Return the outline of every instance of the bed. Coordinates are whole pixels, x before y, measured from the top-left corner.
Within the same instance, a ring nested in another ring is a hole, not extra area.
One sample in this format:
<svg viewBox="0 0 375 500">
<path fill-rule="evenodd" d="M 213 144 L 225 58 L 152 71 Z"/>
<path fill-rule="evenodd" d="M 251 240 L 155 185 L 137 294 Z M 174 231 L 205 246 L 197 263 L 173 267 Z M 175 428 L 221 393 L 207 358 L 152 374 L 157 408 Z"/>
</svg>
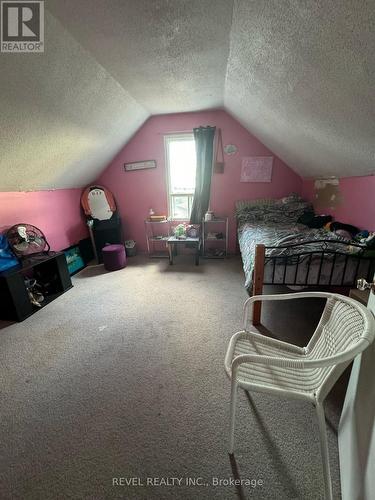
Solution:
<svg viewBox="0 0 375 500">
<path fill-rule="evenodd" d="M 328 288 L 339 287 L 355 288 L 356 280 L 360 277 L 372 280 L 375 267 L 375 257 L 366 247 L 342 237 L 323 228 L 313 229 L 297 222 L 301 215 L 312 210 L 311 205 L 295 195 L 278 200 L 240 201 L 235 205 L 238 225 L 238 239 L 245 276 L 245 286 L 250 294 L 257 295 L 261 294 L 264 285 L 286 285 L 296 290 L 308 287 Z M 254 320 L 259 323 L 255 313 Z"/>
</svg>

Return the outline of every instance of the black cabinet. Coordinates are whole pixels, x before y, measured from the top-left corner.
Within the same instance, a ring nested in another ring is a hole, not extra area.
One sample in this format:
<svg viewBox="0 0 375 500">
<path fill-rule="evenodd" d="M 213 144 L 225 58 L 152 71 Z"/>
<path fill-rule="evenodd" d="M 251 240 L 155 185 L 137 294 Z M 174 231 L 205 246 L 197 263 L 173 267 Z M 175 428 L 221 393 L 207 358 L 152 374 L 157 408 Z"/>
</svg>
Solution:
<svg viewBox="0 0 375 500">
<path fill-rule="evenodd" d="M 100 220 L 94 219 L 93 227 L 93 231 L 95 243 L 98 259 L 98 263 L 103 263 L 102 249 L 108 244 L 119 244 L 123 243 L 121 223 L 121 219 L 116 211 L 109 220 Z"/>
<path fill-rule="evenodd" d="M 0 273 L 0 319 L 21 321 L 41 308 L 32 304 L 29 299 L 28 292 L 25 285 L 25 278 L 35 279 L 45 288 L 44 299 L 41 305 L 43 307 L 73 286 L 72 285 L 66 261 L 65 254 L 58 252 L 50 252 L 49 254 L 32 256 L 22 261 L 20 265 Z"/>
</svg>

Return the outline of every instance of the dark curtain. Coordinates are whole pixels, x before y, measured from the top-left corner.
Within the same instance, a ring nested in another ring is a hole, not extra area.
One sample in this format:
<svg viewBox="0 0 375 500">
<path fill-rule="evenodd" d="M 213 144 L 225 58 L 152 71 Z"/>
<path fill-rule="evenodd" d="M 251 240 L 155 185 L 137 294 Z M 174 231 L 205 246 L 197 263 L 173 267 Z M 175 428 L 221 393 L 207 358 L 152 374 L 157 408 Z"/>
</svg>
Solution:
<svg viewBox="0 0 375 500">
<path fill-rule="evenodd" d="M 190 220 L 190 224 L 200 224 L 209 206 L 213 158 L 214 140 L 216 127 L 206 127 L 193 128 L 196 150 L 196 181 L 194 197 Z"/>
</svg>

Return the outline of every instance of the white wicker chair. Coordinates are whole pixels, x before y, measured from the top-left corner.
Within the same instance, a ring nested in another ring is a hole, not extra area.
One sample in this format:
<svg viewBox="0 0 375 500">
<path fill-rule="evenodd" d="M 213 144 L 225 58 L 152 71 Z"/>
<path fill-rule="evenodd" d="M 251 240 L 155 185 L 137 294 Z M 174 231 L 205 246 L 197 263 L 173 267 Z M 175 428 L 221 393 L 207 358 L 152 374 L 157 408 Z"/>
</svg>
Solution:
<svg viewBox="0 0 375 500">
<path fill-rule="evenodd" d="M 352 360 L 370 345 L 374 338 L 375 321 L 371 311 L 352 299 L 337 294 L 318 292 L 303 292 L 278 295 L 260 295 L 249 298 L 244 305 L 243 330 L 237 333 L 231 338 L 225 358 L 225 370 L 231 381 L 231 398 L 230 453 L 234 453 L 234 435 L 237 392 L 238 387 L 252 391 L 263 392 L 310 401 L 316 408 L 320 433 L 320 441 L 323 465 L 326 499 L 332 499 L 332 491 L 330 474 L 328 449 L 323 402 L 337 379 Z M 248 330 L 249 309 L 257 301 L 287 300 L 307 297 L 322 297 L 327 299 L 320 321 L 308 345 L 302 348 Z"/>
</svg>

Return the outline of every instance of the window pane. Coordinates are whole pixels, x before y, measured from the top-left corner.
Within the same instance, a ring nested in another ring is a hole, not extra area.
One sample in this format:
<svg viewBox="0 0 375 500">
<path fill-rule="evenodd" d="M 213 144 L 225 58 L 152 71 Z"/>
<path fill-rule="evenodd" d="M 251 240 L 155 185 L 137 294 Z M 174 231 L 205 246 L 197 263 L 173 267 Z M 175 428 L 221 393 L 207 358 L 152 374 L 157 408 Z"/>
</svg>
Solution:
<svg viewBox="0 0 375 500">
<path fill-rule="evenodd" d="M 169 141 L 169 164 L 170 186 L 170 193 L 193 193 L 195 189 L 196 156 L 195 149 L 195 143 L 194 139 L 185 140 L 178 139 Z"/>
<path fill-rule="evenodd" d="M 188 197 L 186 196 L 172 196 L 172 217 L 178 219 L 188 219 L 190 215 L 189 212 Z"/>
</svg>

